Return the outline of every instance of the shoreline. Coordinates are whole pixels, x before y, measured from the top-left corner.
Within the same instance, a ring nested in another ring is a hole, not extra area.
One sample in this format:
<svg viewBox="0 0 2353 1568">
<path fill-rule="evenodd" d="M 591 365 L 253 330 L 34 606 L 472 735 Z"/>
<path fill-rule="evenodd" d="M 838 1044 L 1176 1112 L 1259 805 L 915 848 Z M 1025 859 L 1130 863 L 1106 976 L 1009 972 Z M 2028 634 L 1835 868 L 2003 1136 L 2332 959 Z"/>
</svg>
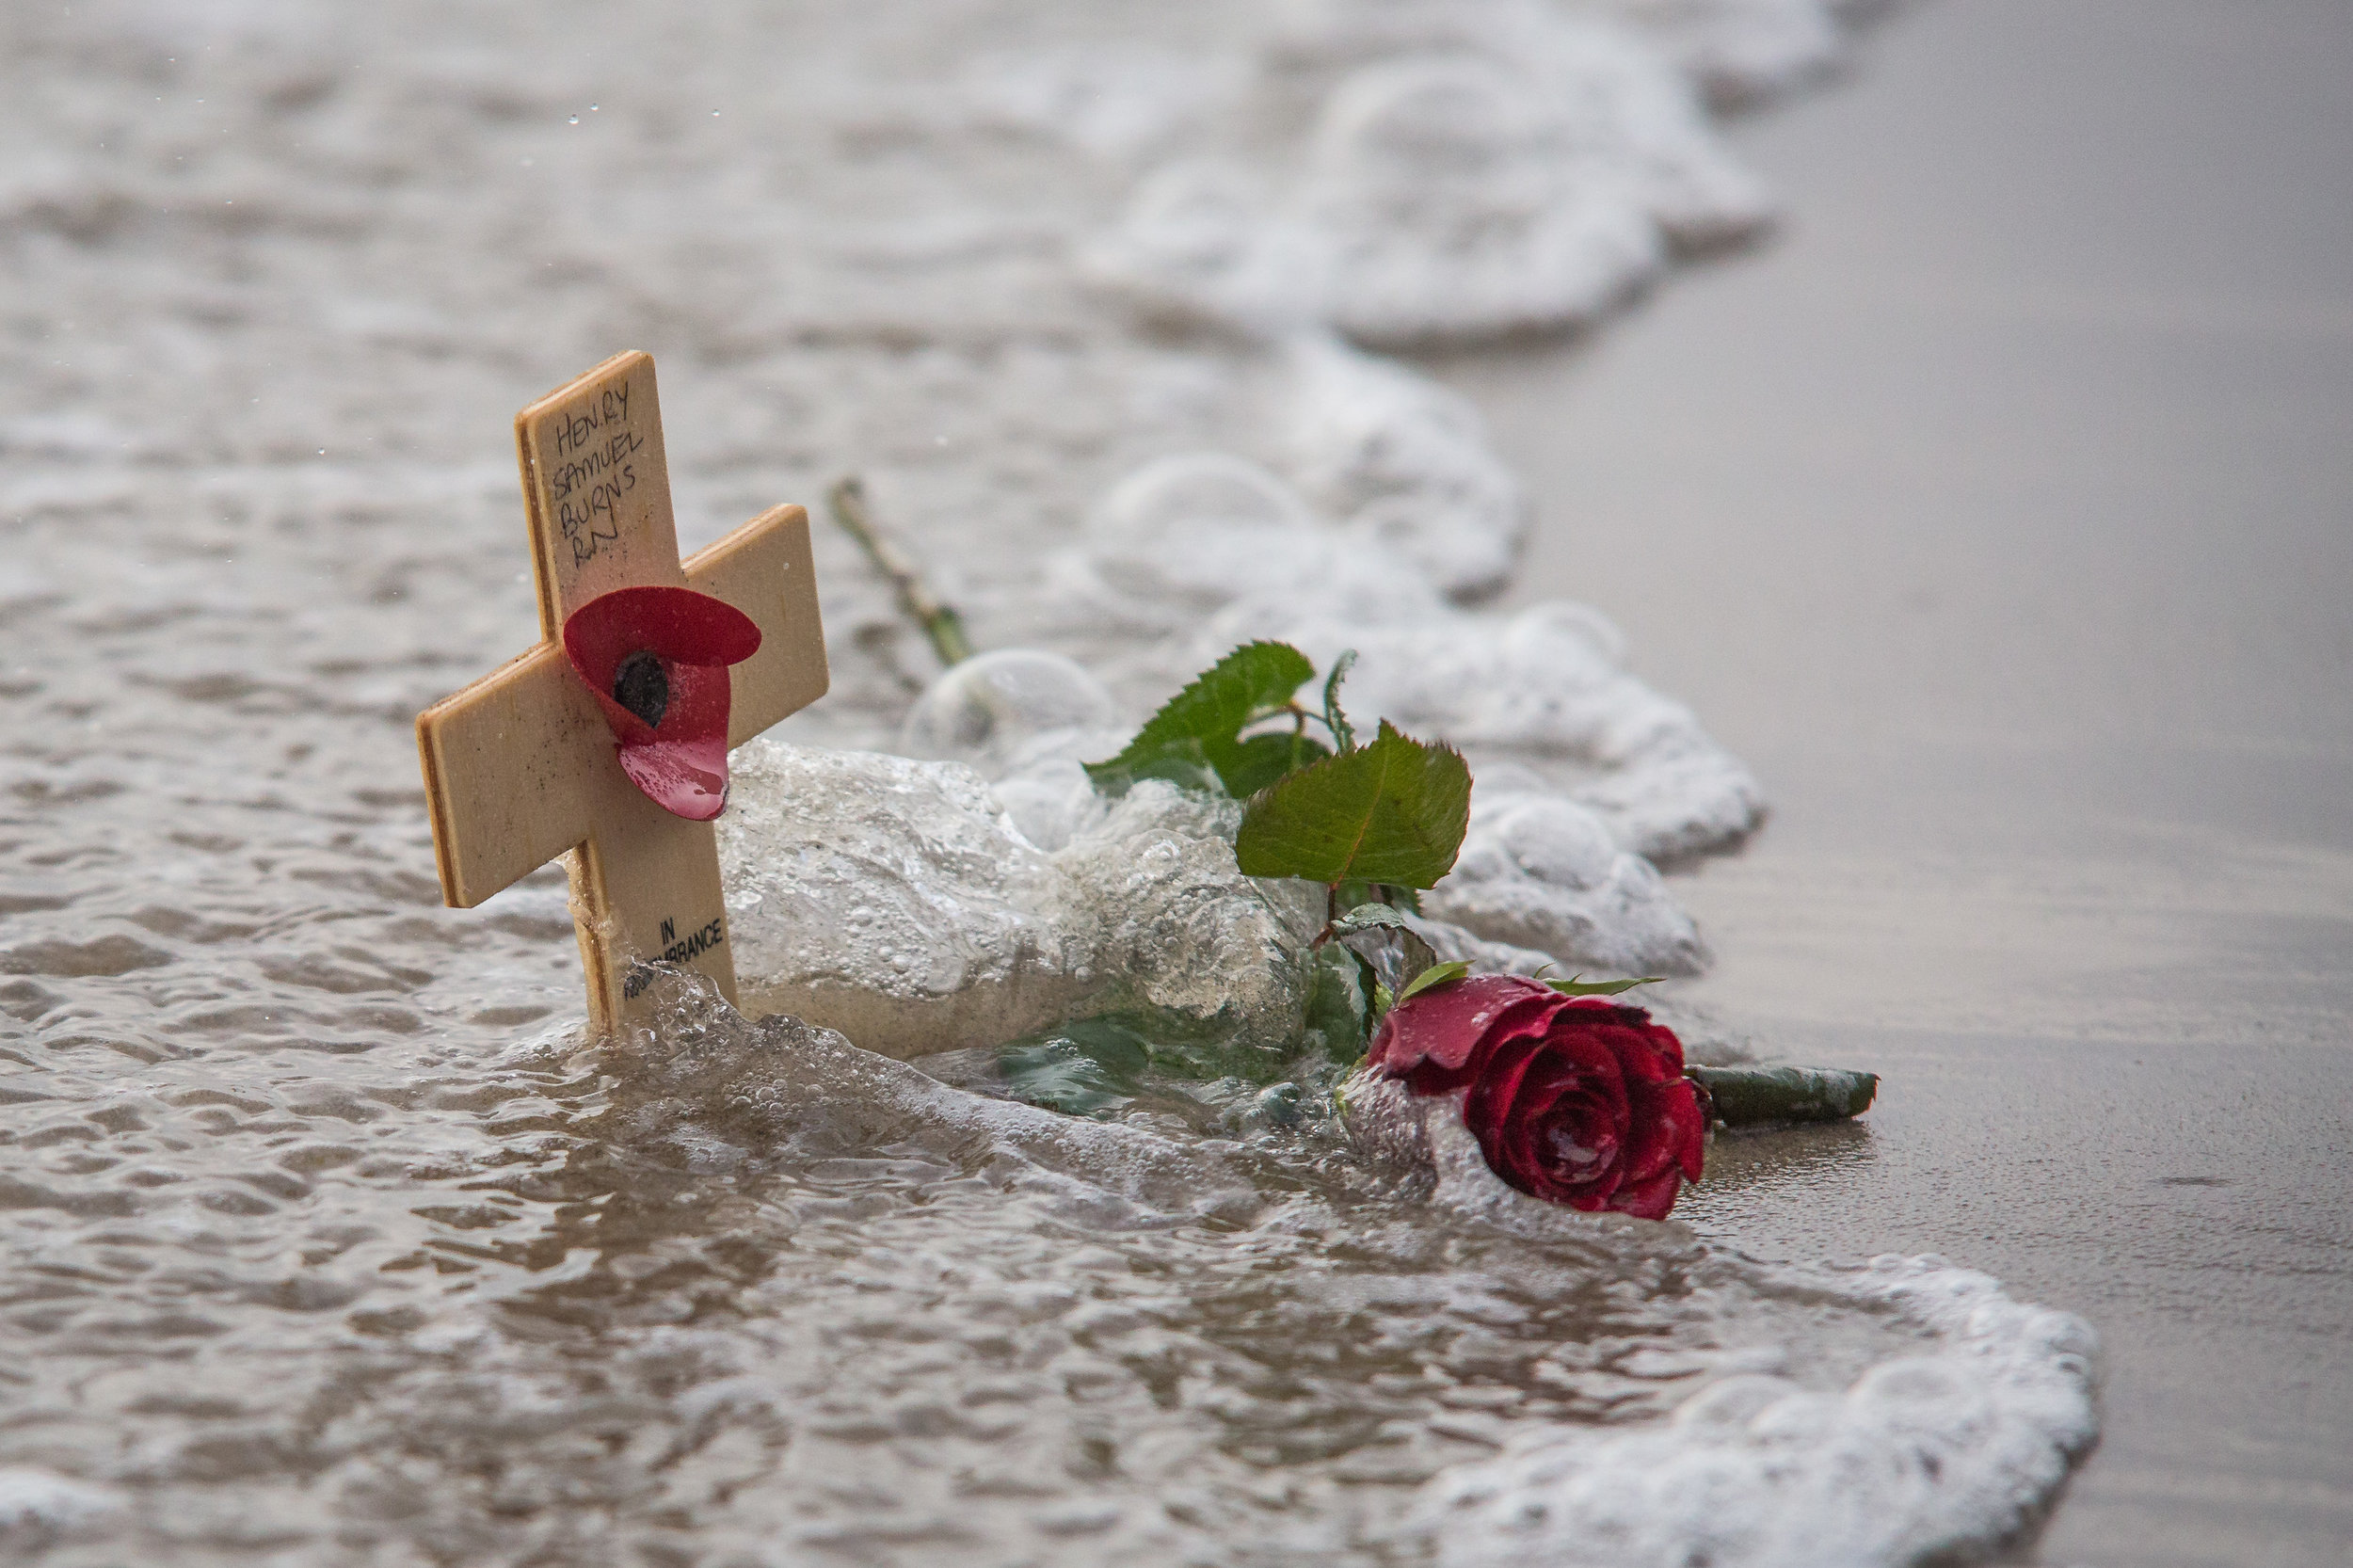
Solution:
<svg viewBox="0 0 2353 1568">
<path fill-rule="evenodd" d="M 1635 672 L 1680 696 L 1764 780 L 1774 816 L 1743 850 L 1673 877 L 1720 959 L 1688 992 L 1780 1059 L 1880 1070 L 1881 1099 L 1863 1124 L 1720 1142 L 1721 1173 L 1686 1201 L 1693 1227 L 1763 1256 L 1938 1252 L 2096 1325 L 2105 1342 L 2105 1434 L 2021 1560 L 2110 1564 L 2334 1563 L 2353 1525 L 2353 1188 L 2340 1157 L 2353 1143 L 2353 644 L 2341 626 L 2353 564 L 2342 521 L 2353 477 L 2340 434 L 2353 419 L 2352 212 L 2310 198 L 2353 152 L 2353 120 L 2328 67 L 2353 57 L 2353 21 L 2316 4 L 2275 4 L 2246 17 L 2109 3 L 2054 15 L 2005 3 L 1900 11 L 1866 34 L 1849 77 L 1729 128 L 1791 215 L 1761 248 L 1687 269 L 1600 335 L 1428 363 L 1480 405 L 1542 511 L 1517 598 L 1587 598 L 1626 627 Z M 2252 149 L 2294 143 L 2286 169 L 2253 164 Z"/>
</svg>

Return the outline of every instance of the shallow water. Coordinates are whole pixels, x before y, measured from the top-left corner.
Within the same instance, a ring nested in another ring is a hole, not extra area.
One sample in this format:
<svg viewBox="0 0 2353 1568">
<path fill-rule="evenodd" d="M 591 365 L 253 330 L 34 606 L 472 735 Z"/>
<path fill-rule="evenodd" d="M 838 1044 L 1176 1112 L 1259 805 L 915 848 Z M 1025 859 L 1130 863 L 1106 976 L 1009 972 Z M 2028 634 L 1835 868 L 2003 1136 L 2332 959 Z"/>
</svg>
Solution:
<svg viewBox="0 0 2353 1568">
<path fill-rule="evenodd" d="M 1764 200 L 1710 136 L 1687 70 L 1720 100 L 1782 87 L 1825 60 L 1838 35 L 1828 11 L 1624 6 L 1638 30 L 1593 35 L 1542 8 L 705 8 L 690 22 L 600 7 L 534 18 L 420 3 L 347 14 L 291 5 L 104 6 L 2 21 L 7 882 L 0 888 L 0 1542 L 55 1562 L 1788 1560 L 1833 1539 L 1855 1561 L 1982 1545 L 2027 1520 L 2091 1434 L 2082 1326 L 1939 1263 L 1855 1272 L 1755 1265 L 1673 1228 L 1570 1221 L 1513 1198 L 1441 1144 L 1432 1168 L 1369 1163 L 1313 1118 L 1292 1130 L 1198 1125 L 1146 1105 L 1106 1124 L 972 1095 L 795 1025 L 682 998 L 652 1035 L 593 1049 L 578 1039 L 579 980 L 560 876 L 546 872 L 471 913 L 440 909 L 408 728 L 424 705 L 504 658 L 530 634 L 506 428 L 513 408 L 622 346 L 651 347 L 662 364 L 682 534 L 690 544 L 861 468 L 987 646 L 1047 644 L 1095 669 L 1128 718 L 1224 643 L 1285 633 L 1367 655 L 1353 689 L 1365 710 L 1453 735 L 1525 801 L 1598 836 L 1600 867 L 1650 900 L 1640 856 L 1700 856 L 1749 831 L 1762 796 L 1696 717 L 1625 674 L 1606 621 L 1569 606 L 1504 616 L 1475 607 L 1506 578 L 1527 521 L 1475 413 L 1427 379 L 1346 344 L 1577 324 L 1640 286 L 1683 245 L 1722 243 L 1765 215 Z M 1118 488 L 1148 459 L 1216 448 L 1260 465 L 1293 567 L 1321 584 L 1269 584 L 1261 559 L 1173 582 L 1165 537 L 1135 524 L 1158 492 Z M 835 694 L 785 728 L 833 745 L 889 744 L 932 670 L 853 555 L 820 538 Z M 1456 890 L 1464 920 L 1570 939 L 1567 884 L 1495 856 L 1491 885 Z M 1714 1491 L 1612 1515 L 1644 1476 L 1711 1476 Z M 1811 1548 L 1758 1522 L 1794 1496 Z"/>
</svg>

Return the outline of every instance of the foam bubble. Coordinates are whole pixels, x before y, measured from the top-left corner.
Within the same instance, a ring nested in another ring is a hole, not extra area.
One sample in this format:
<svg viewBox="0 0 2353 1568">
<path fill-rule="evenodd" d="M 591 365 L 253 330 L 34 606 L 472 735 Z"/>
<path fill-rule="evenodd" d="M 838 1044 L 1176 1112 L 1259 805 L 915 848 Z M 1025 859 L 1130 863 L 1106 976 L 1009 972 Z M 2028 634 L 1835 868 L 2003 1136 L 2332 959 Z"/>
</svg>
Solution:
<svg viewBox="0 0 2353 1568">
<path fill-rule="evenodd" d="M 1538 605 L 1508 616 L 1465 612 L 1426 600 L 1417 609 L 1401 589 L 1385 605 L 1356 598 L 1327 604 L 1268 591 L 1236 600 L 1209 623 L 1194 643 L 1199 655 L 1258 636 L 1289 641 L 1324 664 L 1353 647 L 1360 656 L 1349 682 L 1351 711 L 1386 717 L 1410 732 L 1577 764 L 1586 774 L 1566 792 L 1607 824 L 1623 847 L 1656 861 L 1725 847 L 1754 828 L 1764 814 L 1762 791 L 1747 768 L 1705 733 L 1690 712 L 1613 665 L 1597 616 L 1582 606 Z"/>
<path fill-rule="evenodd" d="M 1436 1477 L 1425 1491 L 1425 1513 L 1449 1568 L 1541 1560 L 1564 1564 L 1667 1564 L 1704 1560 L 1732 1568 L 1866 1568 L 1983 1551 L 2017 1534 L 2093 1439 L 2096 1338 L 2081 1319 L 2010 1300 L 1992 1278 L 1928 1258 L 1887 1258 L 1827 1284 L 1847 1301 L 1885 1304 L 1931 1336 L 1932 1351 L 1879 1361 L 1839 1393 L 1812 1392 L 1777 1378 L 1739 1374 L 1693 1393 L 1666 1423 L 1629 1431 L 1553 1432 L 1514 1440 L 1501 1455 Z"/>
<path fill-rule="evenodd" d="M 1529 509 L 1524 488 L 1489 444 L 1484 421 L 1466 399 L 1423 376 L 1350 350 L 1325 337 L 1310 335 L 1291 339 L 1285 348 L 1287 422 L 1279 436 L 1285 465 L 1306 496 L 1328 515 L 1345 520 L 1359 552 L 1371 550 L 1377 562 L 1397 561 L 1412 578 L 1456 598 L 1490 594 L 1506 581 L 1527 535 Z"/>
<path fill-rule="evenodd" d="M 1505 793 L 1491 788 L 1474 791 L 1471 824 L 1454 870 L 1423 901 L 1428 913 L 1490 939 L 1549 953 L 1561 961 L 1627 974 L 1694 974 L 1705 968 L 1708 954 L 1691 920 L 1673 902 L 1653 866 L 1622 849 L 1597 814 L 1552 793 Z"/>
<path fill-rule="evenodd" d="M 1664 264 L 1669 245 L 1716 245 L 1752 235 L 1772 217 L 1764 188 L 1724 151 L 1686 78 L 1636 31 L 1526 0 L 1337 0 L 1291 8 L 1273 42 L 1275 58 L 1296 67 L 1343 69 L 1294 161 L 1248 170 L 1223 157 L 1181 157 L 1138 185 L 1122 218 L 1090 251 L 1097 276 L 1152 309 L 1209 316 L 1266 331 L 1317 318 L 1371 344 L 1481 338 L 1589 323 L 1610 311 Z M 1723 40 L 1737 29 L 1684 27 L 1692 37 Z"/>
<path fill-rule="evenodd" d="M 1336 90 L 1316 131 L 1305 184 L 1306 201 L 1333 253 L 1326 317 L 1358 340 L 1375 344 L 1485 336 L 1592 320 L 1611 308 L 1664 260 L 1658 231 L 1626 183 L 1568 156 L 1566 128 L 1533 83 L 1496 62 L 1468 56 L 1407 59 L 1368 67 Z"/>
<path fill-rule="evenodd" d="M 1084 668 L 1064 656 L 1033 648 L 988 650 L 958 663 L 932 683 L 909 711 L 900 730 L 899 750 L 905 755 L 926 759 L 953 759 L 984 764 L 999 763 L 1042 738 L 1069 731 L 1098 731 L 1115 723 L 1118 712 L 1108 691 Z"/>
<path fill-rule="evenodd" d="M 729 926 L 747 1007 L 792 1013 L 847 1032 L 869 1048 L 900 1055 L 937 1048 L 944 1040 L 1011 1038 L 1076 1009 L 1086 997 L 1069 934 L 1048 915 L 1058 875 L 1045 856 L 1015 832 L 980 777 L 960 764 L 913 761 L 880 754 L 819 752 L 761 741 L 738 750 L 733 760 L 729 809 L 719 824 L 723 865 L 738 905 Z"/>
<path fill-rule="evenodd" d="M 993 51 L 973 59 L 961 85 L 973 120 L 984 128 L 1028 131 L 1064 138 L 1096 156 L 1126 159 L 1164 142 L 1236 95 L 1241 73 L 1233 58 L 1147 48 L 1096 44 Z"/>
<path fill-rule="evenodd" d="M 1116 223 L 1088 245 L 1082 255 L 1090 279 L 1153 314 L 1186 322 L 1227 324 L 1272 334 L 1305 327 L 1321 318 L 1329 260 L 1319 233 L 1291 216 L 1263 177 L 1212 155 L 1174 159 L 1136 183 Z"/>
<path fill-rule="evenodd" d="M 1339 568 L 1341 539 L 1313 515 L 1296 492 L 1262 467 L 1228 453 L 1206 452 L 1171 456 L 1149 462 L 1122 479 L 1095 505 L 1086 523 L 1086 553 L 1098 575 L 1114 591 L 1157 604 L 1175 620 L 1221 604 L 1266 581 L 1315 584 Z"/>
</svg>

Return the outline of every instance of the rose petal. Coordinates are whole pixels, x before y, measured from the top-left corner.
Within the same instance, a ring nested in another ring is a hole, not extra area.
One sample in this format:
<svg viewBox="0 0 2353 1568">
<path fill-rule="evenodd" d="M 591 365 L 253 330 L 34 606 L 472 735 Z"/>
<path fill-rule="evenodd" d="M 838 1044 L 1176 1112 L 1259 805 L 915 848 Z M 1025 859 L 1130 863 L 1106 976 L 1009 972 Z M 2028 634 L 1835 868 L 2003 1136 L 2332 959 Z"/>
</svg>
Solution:
<svg viewBox="0 0 2353 1568">
<path fill-rule="evenodd" d="M 1662 1082 L 1681 1078 L 1683 1063 L 1680 1043 L 1671 1031 L 1649 1023 L 1649 1015 L 1639 1008 L 1626 1007 L 1600 999 L 1574 999 L 1570 1005 L 1577 1009 L 1576 1022 L 1609 1041 L 1628 1079 Z"/>
<path fill-rule="evenodd" d="M 1510 1185 L 1541 1198 L 1591 1211 L 1601 1208 L 1615 1188 L 1627 1123 L 1626 1085 L 1610 1051 L 1585 1030 L 1571 1027 L 1556 1013 L 1541 1039 L 1519 1038 L 1499 1046 L 1484 1062 L 1464 1107 L 1465 1124 L 1479 1139 L 1489 1165 Z M 1562 1138 L 1592 1153 L 1583 1160 L 1570 1160 L 1558 1145 Z"/>
<path fill-rule="evenodd" d="M 1649 1220 L 1663 1220 L 1668 1216 L 1678 1195 L 1681 1177 L 1673 1168 L 1648 1181 L 1623 1185 L 1609 1199 L 1607 1208 Z"/>
<path fill-rule="evenodd" d="M 1622 1183 L 1624 1172 L 1623 1142 L 1604 1095 L 1581 1093 L 1562 1098 L 1549 1116 L 1529 1123 L 1535 1136 L 1543 1180 L 1539 1194 L 1559 1201 L 1568 1197 L 1588 1197 L 1591 1201 L 1579 1207 L 1599 1208 Z M 1575 1148 L 1582 1158 L 1572 1157 L 1569 1148 Z"/>
<path fill-rule="evenodd" d="M 1460 1067 L 1449 1068 L 1427 1060 L 1405 1075 L 1405 1082 L 1418 1095 L 1445 1095 L 1473 1082 L 1484 1074 L 1488 1061 L 1503 1047 L 1516 1041 L 1533 1041 L 1543 1038 L 1548 1020 L 1548 1010 L 1543 1002 L 1532 1001 L 1507 1008 L 1497 1021 L 1477 1041 Z"/>
<path fill-rule="evenodd" d="M 1696 1092 L 1687 1080 L 1673 1084 L 1638 1086 L 1633 1121 L 1634 1144 L 1625 1176 L 1629 1186 L 1655 1180 L 1660 1174 L 1678 1170 L 1690 1180 L 1700 1180 L 1704 1163 L 1705 1121 Z"/>
<path fill-rule="evenodd" d="M 1625 1081 L 1604 1051 L 1580 1073 L 1575 1088 L 1539 1112 L 1526 1092 L 1521 1096 L 1532 1140 L 1542 1159 L 1546 1187 L 1563 1192 L 1590 1192 L 1595 1202 L 1581 1207 L 1597 1208 L 1623 1181 L 1629 1123 Z M 1594 1153 L 1584 1161 L 1572 1161 L 1557 1145 L 1561 1139 Z"/>
<path fill-rule="evenodd" d="M 1449 1070 L 1463 1068 L 1488 1031 L 1515 1004 L 1541 1003 L 1547 1014 L 1566 1000 L 1540 983 L 1510 975 L 1482 975 L 1434 987 L 1398 1004 L 1385 1016 L 1368 1052 L 1368 1064 L 1401 1077 L 1426 1061 Z"/>
<path fill-rule="evenodd" d="M 1491 1165 L 1513 1185 L 1534 1195 L 1549 1197 L 1557 1184 L 1552 1169 L 1557 1161 L 1545 1137 L 1545 1125 L 1541 1118 L 1528 1113 L 1527 1079 L 1545 1050 L 1541 1042 L 1529 1042 L 1524 1048 L 1527 1061 L 1508 1099 L 1497 1096 L 1492 1111 L 1493 1120 L 1481 1143 Z M 1546 1095 L 1546 1104 L 1558 1103 L 1559 1094 Z M 1465 1098 L 1466 1118 L 1470 1106 Z"/>
<path fill-rule="evenodd" d="M 1529 1064 L 1542 1047 L 1542 1037 L 1521 1037 L 1506 1042 L 1487 1058 L 1477 1080 L 1473 1082 L 1464 1101 L 1463 1113 L 1465 1126 L 1480 1141 L 1494 1163 L 1494 1149 L 1503 1138 L 1513 1097 Z"/>
<path fill-rule="evenodd" d="M 1679 1088 L 1681 1096 L 1671 1102 L 1671 1114 L 1674 1129 L 1674 1156 L 1677 1166 L 1688 1179 L 1696 1182 L 1703 1178 L 1707 1115 L 1701 1104 L 1696 1087 L 1687 1080 L 1669 1087 L 1669 1094 Z"/>
</svg>

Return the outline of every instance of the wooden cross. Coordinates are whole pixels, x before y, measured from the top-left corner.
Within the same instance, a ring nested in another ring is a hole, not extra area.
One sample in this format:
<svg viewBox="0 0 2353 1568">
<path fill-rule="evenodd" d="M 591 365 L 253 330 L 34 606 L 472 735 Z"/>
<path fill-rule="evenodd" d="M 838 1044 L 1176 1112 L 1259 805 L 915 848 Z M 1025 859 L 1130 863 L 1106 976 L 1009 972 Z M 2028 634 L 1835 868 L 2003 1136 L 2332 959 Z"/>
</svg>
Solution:
<svg viewBox="0 0 2353 1568">
<path fill-rule="evenodd" d="M 710 976 L 731 1003 L 737 997 L 713 824 L 672 816 L 632 785 L 616 760 L 615 735 L 562 646 L 564 621 L 579 606 L 615 589 L 646 585 L 685 586 L 725 601 L 751 618 L 761 634 L 758 652 L 732 667 L 728 746 L 738 745 L 824 694 L 829 683 L 805 509 L 778 505 L 682 563 L 679 557 L 651 357 L 635 351 L 619 355 L 520 411 L 515 428 L 532 545 L 542 637 L 537 646 L 418 715 L 417 731 L 443 897 L 450 907 L 472 907 L 559 855 L 566 860 L 594 1030 L 609 1032 L 644 1011 L 649 962 L 668 962 Z"/>
</svg>

